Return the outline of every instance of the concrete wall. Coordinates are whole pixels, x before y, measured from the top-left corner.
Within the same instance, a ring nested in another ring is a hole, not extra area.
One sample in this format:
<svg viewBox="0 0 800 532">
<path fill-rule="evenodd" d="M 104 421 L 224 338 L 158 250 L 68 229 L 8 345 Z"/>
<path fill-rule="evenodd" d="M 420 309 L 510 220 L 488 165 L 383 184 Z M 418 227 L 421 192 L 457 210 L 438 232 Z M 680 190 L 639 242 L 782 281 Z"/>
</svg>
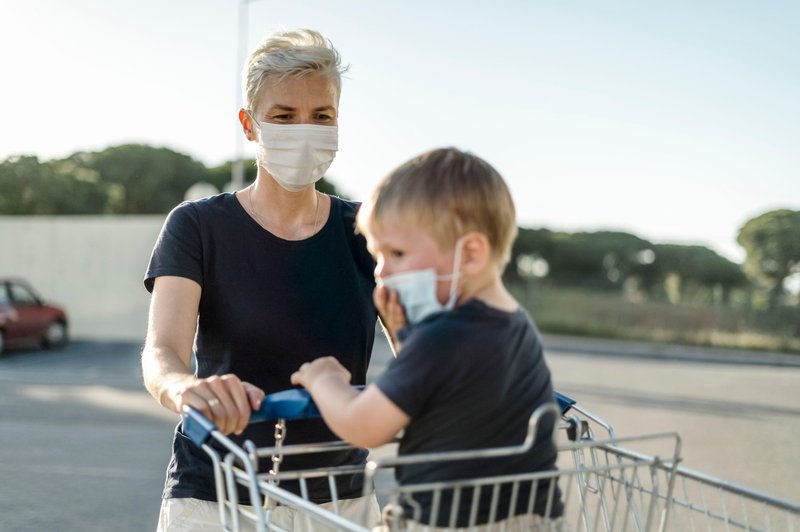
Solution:
<svg viewBox="0 0 800 532">
<path fill-rule="evenodd" d="M 28 279 L 44 299 L 63 305 L 68 312 L 72 338 L 143 341 L 146 330 L 149 295 L 144 288 L 142 281 L 151 251 L 164 220 L 164 215 L 152 216 L 0 216 L 0 276 L 19 276 Z"/>
</svg>

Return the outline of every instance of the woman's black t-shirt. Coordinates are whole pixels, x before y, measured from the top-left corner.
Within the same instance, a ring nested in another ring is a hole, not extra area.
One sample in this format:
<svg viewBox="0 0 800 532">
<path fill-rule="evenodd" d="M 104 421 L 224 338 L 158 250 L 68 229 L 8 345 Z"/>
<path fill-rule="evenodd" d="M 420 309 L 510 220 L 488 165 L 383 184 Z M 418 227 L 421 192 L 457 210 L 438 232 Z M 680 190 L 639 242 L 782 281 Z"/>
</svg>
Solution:
<svg viewBox="0 0 800 532">
<path fill-rule="evenodd" d="M 351 372 L 354 384 L 364 384 L 374 338 L 377 315 L 372 301 L 374 263 L 367 251 L 364 239 L 353 231 L 358 204 L 332 196 L 329 219 L 316 234 L 305 240 L 287 241 L 267 232 L 246 213 L 235 194 L 225 193 L 205 199 L 182 203 L 169 214 L 154 248 L 144 282 L 150 292 L 157 276 L 181 276 L 197 282 L 202 287 L 195 349 L 198 377 L 231 373 L 263 389 L 267 394 L 290 388 L 290 376 L 303 363 L 322 356 L 333 355 Z M 216 501 L 213 474 L 208 456 L 184 435 L 181 424 L 177 425 L 164 496 L 171 498 L 191 497 Z M 366 450 L 285 457 L 282 470 L 365 462 Z M 336 440 L 321 419 L 288 422 L 285 444 Z M 242 435 L 232 437 L 238 444 L 249 438 L 260 447 L 275 445 L 272 423 L 251 424 Z M 361 477 L 349 477 L 339 482 L 340 498 L 361 496 Z M 313 502 L 323 502 L 330 497 L 325 478 L 322 483 L 308 485 Z M 281 485 L 296 492 L 291 483 Z"/>
</svg>

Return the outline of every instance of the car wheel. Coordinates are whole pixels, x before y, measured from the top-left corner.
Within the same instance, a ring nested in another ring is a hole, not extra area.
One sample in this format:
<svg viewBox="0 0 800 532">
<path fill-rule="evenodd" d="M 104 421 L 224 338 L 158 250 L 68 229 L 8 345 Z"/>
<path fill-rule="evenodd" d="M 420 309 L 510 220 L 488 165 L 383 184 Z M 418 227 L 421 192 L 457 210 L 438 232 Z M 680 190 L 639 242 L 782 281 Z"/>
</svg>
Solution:
<svg viewBox="0 0 800 532">
<path fill-rule="evenodd" d="M 49 348 L 56 347 L 62 347 L 68 343 L 68 331 L 66 323 L 62 322 L 55 322 L 48 327 L 48 328 L 43 339 L 44 346 Z"/>
<path fill-rule="evenodd" d="M 4 339 L 3 334 L 4 334 L 2 330 L 0 330 L 0 357 L 4 356 L 3 355 L 4 349 Z"/>
</svg>

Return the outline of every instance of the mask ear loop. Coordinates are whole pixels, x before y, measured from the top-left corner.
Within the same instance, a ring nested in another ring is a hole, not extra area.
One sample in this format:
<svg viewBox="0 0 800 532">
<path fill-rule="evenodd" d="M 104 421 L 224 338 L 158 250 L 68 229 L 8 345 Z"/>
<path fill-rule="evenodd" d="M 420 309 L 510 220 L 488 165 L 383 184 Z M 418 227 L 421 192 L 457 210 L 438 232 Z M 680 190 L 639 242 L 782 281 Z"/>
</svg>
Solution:
<svg viewBox="0 0 800 532">
<path fill-rule="evenodd" d="M 460 267 L 460 262 L 464 236 L 457 240 L 455 248 L 454 258 L 453 273 L 446 277 L 450 277 L 450 291 L 449 298 L 444 308 L 447 310 L 452 310 L 457 298 L 457 290 L 458 280 L 461 276 Z"/>
<path fill-rule="evenodd" d="M 251 120 L 251 132 L 254 130 L 258 130 L 256 137 L 256 141 L 260 140 L 261 134 L 261 124 L 253 116 L 250 111 L 244 111 Z"/>
</svg>

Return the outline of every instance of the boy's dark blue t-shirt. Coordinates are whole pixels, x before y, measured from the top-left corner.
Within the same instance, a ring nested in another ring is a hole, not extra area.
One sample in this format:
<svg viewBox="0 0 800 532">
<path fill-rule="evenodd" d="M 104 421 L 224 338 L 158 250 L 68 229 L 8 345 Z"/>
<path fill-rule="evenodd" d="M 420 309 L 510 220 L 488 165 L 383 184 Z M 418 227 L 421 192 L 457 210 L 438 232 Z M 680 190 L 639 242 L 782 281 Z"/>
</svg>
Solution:
<svg viewBox="0 0 800 532">
<path fill-rule="evenodd" d="M 472 300 L 448 312 L 437 313 L 402 331 L 403 348 L 376 382 L 383 393 L 411 418 L 400 443 L 399 454 L 407 454 L 501 447 L 522 443 L 526 437 L 529 418 L 538 406 L 555 401 L 549 370 L 544 359 L 539 334 L 525 310 L 508 313 L 490 307 L 478 300 Z M 397 471 L 398 482 L 402 485 L 549 470 L 554 470 L 557 452 L 552 438 L 553 416 L 547 417 L 530 452 L 501 458 L 464 461 L 429 461 L 423 464 L 404 466 Z M 537 492 L 535 510 L 542 515 L 546 505 L 549 485 L 540 483 Z M 444 496 L 436 525 L 447 526 L 450 515 L 450 499 Z M 424 511 L 416 519 L 429 524 L 431 499 L 415 494 Z M 469 516 L 469 496 L 462 495 L 458 525 L 466 526 Z M 554 504 L 549 514 L 556 518 L 562 511 L 559 492 L 556 486 Z M 486 499 L 478 511 L 478 522 L 487 522 L 490 502 Z M 498 515 L 508 516 L 508 497 L 501 497 L 501 508 Z M 521 492 L 520 499 L 527 507 L 527 498 Z M 525 513 L 525 508 L 519 508 L 513 513 Z M 409 504 L 405 511 L 414 512 Z"/>
<path fill-rule="evenodd" d="M 318 233 L 302 241 L 288 241 L 270 234 L 248 215 L 234 194 L 226 193 L 205 199 L 181 204 L 170 213 L 155 246 L 145 278 L 145 286 L 150 292 L 157 276 L 179 276 L 193 280 L 202 286 L 196 342 L 197 375 L 203 377 L 232 373 L 270 393 L 290 388 L 290 375 L 305 362 L 332 354 L 353 374 L 353 384 L 364 384 L 373 342 L 377 315 L 372 301 L 374 263 L 366 249 L 364 239 L 353 232 L 358 204 L 332 197 L 330 216 Z M 176 431 L 164 497 L 191 497 L 216 501 L 213 474 L 207 454 L 185 437 L 179 424 Z M 354 451 L 285 458 L 282 470 L 364 462 L 366 451 Z M 337 440 L 321 419 L 288 422 L 286 444 Z M 230 436 L 237 444 L 251 438 L 259 447 L 274 445 L 273 423 L 250 425 L 241 436 Z M 340 485 L 341 497 L 361 496 L 360 478 L 349 478 Z M 330 498 L 324 478 L 319 485 L 310 485 L 311 499 L 318 503 Z M 281 485 L 297 491 L 292 484 Z"/>
</svg>

